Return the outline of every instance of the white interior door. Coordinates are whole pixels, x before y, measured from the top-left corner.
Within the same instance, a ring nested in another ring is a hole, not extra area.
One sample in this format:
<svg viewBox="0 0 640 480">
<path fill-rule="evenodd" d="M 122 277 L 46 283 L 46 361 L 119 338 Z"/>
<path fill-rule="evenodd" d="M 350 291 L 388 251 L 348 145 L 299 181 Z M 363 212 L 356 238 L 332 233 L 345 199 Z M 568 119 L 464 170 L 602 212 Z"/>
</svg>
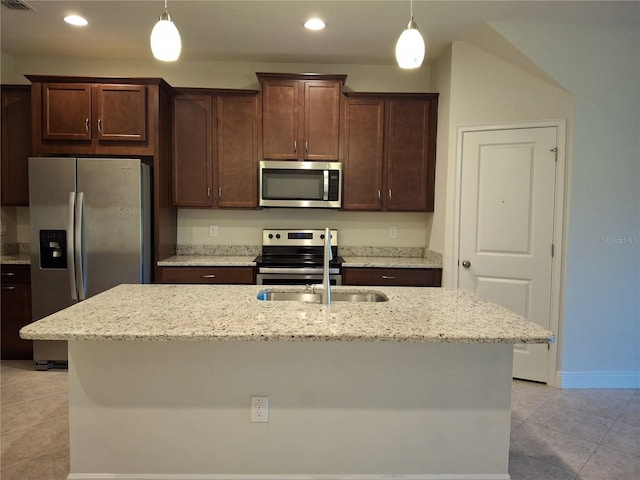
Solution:
<svg viewBox="0 0 640 480">
<path fill-rule="evenodd" d="M 556 173 L 557 130 L 555 127 L 464 132 L 462 142 L 462 157 L 459 241 L 458 286 L 472 291 L 548 329 L 551 321 L 553 240 Z M 544 382 L 548 381 L 549 350 L 547 345 L 516 345 L 514 353 L 514 377 Z"/>
</svg>

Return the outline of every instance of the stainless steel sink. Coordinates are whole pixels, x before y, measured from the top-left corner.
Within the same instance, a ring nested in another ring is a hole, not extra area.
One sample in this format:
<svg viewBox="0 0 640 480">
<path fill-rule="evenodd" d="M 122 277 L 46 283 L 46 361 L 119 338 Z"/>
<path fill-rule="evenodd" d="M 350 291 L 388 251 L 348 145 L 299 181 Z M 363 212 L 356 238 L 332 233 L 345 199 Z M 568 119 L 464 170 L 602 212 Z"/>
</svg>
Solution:
<svg viewBox="0 0 640 480">
<path fill-rule="evenodd" d="M 314 303 L 321 303 L 322 298 L 320 293 L 316 292 L 303 291 L 282 291 L 266 289 L 259 292 L 257 298 L 266 301 L 296 301 Z M 331 297 L 332 302 L 385 302 L 389 300 L 387 296 L 380 292 L 373 291 L 361 292 L 343 292 L 332 290 Z"/>
</svg>

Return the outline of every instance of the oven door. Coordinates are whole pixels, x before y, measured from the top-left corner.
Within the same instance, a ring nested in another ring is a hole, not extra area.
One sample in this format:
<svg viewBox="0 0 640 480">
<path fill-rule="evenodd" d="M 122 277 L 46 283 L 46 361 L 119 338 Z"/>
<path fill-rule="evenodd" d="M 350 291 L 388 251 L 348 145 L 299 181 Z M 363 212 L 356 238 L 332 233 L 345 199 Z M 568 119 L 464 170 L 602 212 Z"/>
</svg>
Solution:
<svg viewBox="0 0 640 480">
<path fill-rule="evenodd" d="M 297 274 L 275 273 L 258 273 L 256 276 L 256 281 L 257 285 L 309 285 L 322 283 L 322 274 Z M 342 276 L 339 274 L 331 274 L 329 278 L 331 285 L 342 285 Z"/>
</svg>

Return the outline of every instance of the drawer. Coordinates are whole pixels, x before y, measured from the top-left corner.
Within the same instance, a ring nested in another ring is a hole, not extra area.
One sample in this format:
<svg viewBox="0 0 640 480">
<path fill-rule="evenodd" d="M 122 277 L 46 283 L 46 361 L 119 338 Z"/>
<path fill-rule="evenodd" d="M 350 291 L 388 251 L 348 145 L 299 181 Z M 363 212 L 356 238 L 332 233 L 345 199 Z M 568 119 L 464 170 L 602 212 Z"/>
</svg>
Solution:
<svg viewBox="0 0 640 480">
<path fill-rule="evenodd" d="M 438 268 L 371 268 L 367 267 L 363 268 L 351 268 L 347 267 L 342 270 L 343 285 L 392 286 L 422 286 L 441 287 L 441 280 L 442 270 Z"/>
<path fill-rule="evenodd" d="M 12 264 L 2 264 L 0 271 L 0 277 L 2 284 L 30 284 L 30 265 Z"/>
<path fill-rule="evenodd" d="M 165 267 L 161 269 L 161 283 L 204 284 L 255 284 L 255 268 L 251 267 Z"/>
</svg>

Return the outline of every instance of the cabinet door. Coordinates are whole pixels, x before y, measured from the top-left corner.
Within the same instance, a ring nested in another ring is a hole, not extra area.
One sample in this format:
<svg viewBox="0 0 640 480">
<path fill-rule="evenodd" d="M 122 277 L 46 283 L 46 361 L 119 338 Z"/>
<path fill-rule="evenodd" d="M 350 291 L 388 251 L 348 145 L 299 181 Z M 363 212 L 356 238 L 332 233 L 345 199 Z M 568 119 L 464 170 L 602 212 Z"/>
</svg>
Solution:
<svg viewBox="0 0 640 480">
<path fill-rule="evenodd" d="M 172 169 L 172 200 L 174 206 L 183 207 L 213 207 L 212 197 L 214 136 L 212 97 L 208 95 L 178 95 L 173 98 L 173 146 Z"/>
<path fill-rule="evenodd" d="M 442 270 L 438 268 L 375 268 L 368 267 L 364 268 L 343 268 L 343 285 L 390 286 L 416 286 L 441 287 L 441 276 Z"/>
<path fill-rule="evenodd" d="M 430 112 L 430 102 L 426 101 L 400 100 L 389 100 L 387 173 L 386 198 L 387 210 L 408 211 L 422 211 L 427 210 L 427 204 L 429 149 L 429 139 L 428 135 Z"/>
<path fill-rule="evenodd" d="M 19 337 L 19 329 L 32 322 L 31 313 L 30 267 L 26 265 L 2 265 L 1 297 L 0 302 L 1 307 L 0 350 L 2 359 L 33 359 L 32 341 L 24 340 Z"/>
<path fill-rule="evenodd" d="M 165 267 L 161 269 L 162 273 L 162 283 L 191 284 L 255 284 L 255 269 L 252 267 Z"/>
<path fill-rule="evenodd" d="M 343 184 L 343 209 L 350 210 L 380 210 L 382 206 L 381 202 L 384 122 L 384 100 L 373 98 L 369 99 L 347 99 L 345 105 L 344 127 Z"/>
<path fill-rule="evenodd" d="M 91 120 L 92 114 L 91 85 L 85 84 L 43 83 L 42 137 L 46 140 L 91 140 Z"/>
<path fill-rule="evenodd" d="M 304 86 L 304 134 L 300 141 L 304 143 L 297 148 L 302 154 L 304 159 L 321 161 L 330 160 L 337 160 L 339 155 L 339 131 L 341 86 L 340 82 L 320 81 L 305 81 Z"/>
<path fill-rule="evenodd" d="M 97 107 L 97 118 L 94 119 L 98 141 L 111 141 L 144 142 L 147 138 L 147 110 L 146 87 L 142 85 L 99 85 L 95 87 Z"/>
<path fill-rule="evenodd" d="M 28 205 L 29 200 L 28 193 L 28 160 L 31 150 L 31 98 L 29 86 L 2 86 L 2 115 L 1 140 L 2 144 L 1 155 L 1 197 L 1 205 L 24 206 Z"/>
<path fill-rule="evenodd" d="M 298 144 L 299 130 L 299 86 L 297 81 L 274 81 L 263 81 L 262 91 L 263 99 L 263 157 L 267 159 L 290 160 L 297 160 L 303 146 Z"/>
<path fill-rule="evenodd" d="M 258 163 L 257 144 L 258 140 L 257 129 L 257 98 L 254 94 L 250 96 L 217 96 L 217 154 L 218 206 L 222 208 L 254 208 L 258 206 L 258 183 L 257 179 Z"/>
</svg>

